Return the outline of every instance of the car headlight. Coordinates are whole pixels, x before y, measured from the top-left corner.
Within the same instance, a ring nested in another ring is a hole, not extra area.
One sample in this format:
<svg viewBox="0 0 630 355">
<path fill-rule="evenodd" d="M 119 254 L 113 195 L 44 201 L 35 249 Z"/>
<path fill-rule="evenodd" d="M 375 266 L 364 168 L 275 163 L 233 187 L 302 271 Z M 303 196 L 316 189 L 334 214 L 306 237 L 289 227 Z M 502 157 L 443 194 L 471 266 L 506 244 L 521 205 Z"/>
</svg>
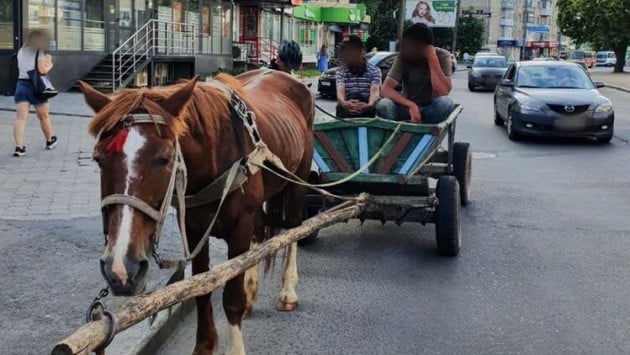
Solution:
<svg viewBox="0 0 630 355">
<path fill-rule="evenodd" d="M 476 71 L 472 71 L 472 73 L 473 77 L 477 78 L 481 76 L 481 73 Z"/>
<path fill-rule="evenodd" d="M 518 99 L 518 107 L 519 107 L 521 111 L 544 111 L 545 108 L 543 103 L 536 100 L 529 98 L 525 98 L 523 97 Z"/>
<path fill-rule="evenodd" d="M 613 110 L 613 106 L 611 101 L 607 99 L 603 99 L 601 103 L 597 106 L 594 112 L 597 113 L 609 113 Z"/>
</svg>

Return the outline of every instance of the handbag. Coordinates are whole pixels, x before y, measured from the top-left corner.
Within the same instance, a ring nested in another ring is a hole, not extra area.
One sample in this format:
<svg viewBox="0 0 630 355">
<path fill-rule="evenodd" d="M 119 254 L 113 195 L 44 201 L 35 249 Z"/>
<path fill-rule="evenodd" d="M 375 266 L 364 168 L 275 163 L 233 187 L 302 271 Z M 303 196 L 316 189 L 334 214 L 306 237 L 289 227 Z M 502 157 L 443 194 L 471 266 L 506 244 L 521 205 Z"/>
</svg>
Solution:
<svg viewBox="0 0 630 355">
<path fill-rule="evenodd" d="M 57 95 L 58 91 L 54 87 L 46 74 L 40 74 L 37 68 L 39 52 L 38 49 L 35 58 L 35 69 L 28 71 L 28 74 L 34 89 L 34 96 L 40 99 L 48 99 L 53 97 Z"/>
</svg>

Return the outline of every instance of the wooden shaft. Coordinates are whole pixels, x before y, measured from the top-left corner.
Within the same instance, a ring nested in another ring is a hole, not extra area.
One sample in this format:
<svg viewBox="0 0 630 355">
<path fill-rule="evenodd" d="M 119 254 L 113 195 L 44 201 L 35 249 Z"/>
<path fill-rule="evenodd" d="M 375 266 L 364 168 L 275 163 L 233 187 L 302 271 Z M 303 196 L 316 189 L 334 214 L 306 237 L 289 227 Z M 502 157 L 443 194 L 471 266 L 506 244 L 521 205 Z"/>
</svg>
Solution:
<svg viewBox="0 0 630 355">
<path fill-rule="evenodd" d="M 258 263 L 264 258 L 293 243 L 323 228 L 358 216 L 363 211 L 369 195 L 361 194 L 356 201 L 349 201 L 337 206 L 329 212 L 323 212 L 303 222 L 301 226 L 286 231 L 241 255 L 215 266 L 207 272 L 195 275 L 157 290 L 152 293 L 133 297 L 123 304 L 114 312 L 118 321 L 115 332 L 118 333 L 138 323 L 144 319 L 164 309 L 193 298 L 207 294 L 222 286 L 229 280 L 237 276 Z M 104 342 L 107 336 L 108 320 L 99 320 L 88 323 L 77 330 L 71 335 L 56 344 L 52 351 L 52 355 L 87 354 Z"/>
</svg>

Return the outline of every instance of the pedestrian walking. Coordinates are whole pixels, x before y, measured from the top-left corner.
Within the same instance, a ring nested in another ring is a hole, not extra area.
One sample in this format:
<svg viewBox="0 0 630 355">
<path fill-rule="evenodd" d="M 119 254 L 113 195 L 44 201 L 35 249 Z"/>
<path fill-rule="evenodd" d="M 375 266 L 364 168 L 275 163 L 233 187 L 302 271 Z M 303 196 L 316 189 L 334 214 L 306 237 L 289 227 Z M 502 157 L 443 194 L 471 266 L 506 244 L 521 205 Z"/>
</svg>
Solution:
<svg viewBox="0 0 630 355">
<path fill-rule="evenodd" d="M 16 146 L 14 156 L 19 157 L 26 155 L 26 148 L 24 142 L 24 133 L 29 113 L 29 109 L 31 105 L 35 107 L 36 115 L 40 122 L 41 129 L 45 138 L 45 145 L 46 149 L 50 150 L 54 148 L 57 142 L 57 137 L 52 134 L 52 129 L 49 114 L 49 108 L 48 99 L 43 97 L 39 97 L 35 95 L 35 88 L 28 73 L 36 69 L 39 74 L 44 75 L 48 73 L 53 67 L 52 58 L 49 54 L 44 54 L 44 49 L 48 47 L 48 36 L 44 31 L 34 30 L 28 35 L 25 45 L 18 51 L 17 58 L 19 75 L 14 98 L 16 105 L 16 116 L 13 133 Z"/>
<path fill-rule="evenodd" d="M 317 64 L 318 70 L 321 74 L 322 73 L 329 69 L 328 68 L 329 57 L 328 50 L 326 45 L 322 45 L 321 49 L 320 50 L 317 55 Z"/>
<path fill-rule="evenodd" d="M 465 63 L 467 64 L 469 60 L 469 56 L 468 52 L 464 52 L 463 57 L 464 64 Z"/>
</svg>

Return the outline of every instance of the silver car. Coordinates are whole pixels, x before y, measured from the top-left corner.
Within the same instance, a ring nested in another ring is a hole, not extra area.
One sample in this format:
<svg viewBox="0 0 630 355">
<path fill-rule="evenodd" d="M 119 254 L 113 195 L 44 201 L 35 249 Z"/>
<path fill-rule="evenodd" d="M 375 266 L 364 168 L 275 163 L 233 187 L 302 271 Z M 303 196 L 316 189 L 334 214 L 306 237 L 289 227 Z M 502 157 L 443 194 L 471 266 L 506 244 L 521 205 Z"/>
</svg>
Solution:
<svg viewBox="0 0 630 355">
<path fill-rule="evenodd" d="M 486 56 L 475 56 L 472 64 L 468 66 L 468 87 L 470 91 L 474 91 L 480 88 L 483 89 L 490 89 L 494 90 L 495 88 L 500 82 L 503 75 L 507 69 L 507 61 L 504 56 L 494 55 L 490 55 Z"/>
</svg>

